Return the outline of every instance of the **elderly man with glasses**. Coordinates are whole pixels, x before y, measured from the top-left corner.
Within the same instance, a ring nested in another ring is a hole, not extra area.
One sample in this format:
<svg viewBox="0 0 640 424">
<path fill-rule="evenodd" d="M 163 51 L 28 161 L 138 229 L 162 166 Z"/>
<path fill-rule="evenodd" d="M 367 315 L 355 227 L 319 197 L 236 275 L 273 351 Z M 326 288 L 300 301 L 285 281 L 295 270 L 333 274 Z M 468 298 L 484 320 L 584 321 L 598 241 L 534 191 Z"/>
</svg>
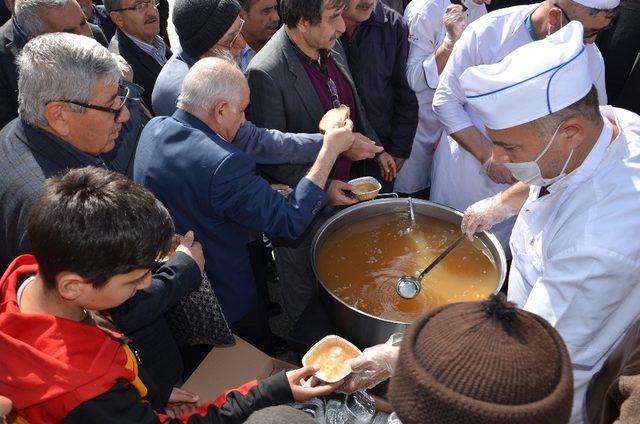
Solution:
<svg viewBox="0 0 640 424">
<path fill-rule="evenodd" d="M 49 34 L 35 38 L 26 44 L 17 60 L 19 71 L 19 116 L 8 124 L 0 133 L 0 273 L 20 254 L 32 252 L 26 234 L 27 218 L 47 179 L 68 169 L 92 166 L 118 171 L 105 159 L 114 151 L 136 105 L 136 100 L 130 98 L 133 90 L 122 86 L 117 59 L 93 39 L 72 34 Z M 160 392 L 160 406 L 164 407 L 174 386 L 182 376 L 181 356 L 163 315 L 168 308 L 200 284 L 204 257 L 196 245 L 174 254 L 168 262 L 154 273 L 152 287 L 139 297 L 134 295 L 121 309 L 111 311 L 111 317 L 121 331 L 132 337 L 149 373 Z"/>
<path fill-rule="evenodd" d="M 105 0 L 104 5 L 117 29 L 109 45 L 109 51 L 121 55 L 131 65 L 134 76 L 134 82 L 140 85 L 144 90 L 142 97 L 146 104 L 151 108 L 151 98 L 155 84 L 162 67 L 166 64 L 172 53 L 160 36 L 160 26 L 159 13 L 157 8 L 158 0 Z"/>
<path fill-rule="evenodd" d="M 173 21 L 181 46 L 169 60 L 159 75 L 152 97 L 152 106 L 157 115 L 171 116 L 176 109 L 176 105 L 183 81 L 190 68 L 200 59 L 207 57 L 221 57 L 238 63 L 241 52 L 246 45 L 241 33 L 245 21 L 239 17 L 240 5 L 236 0 L 207 0 L 183 1 L 177 0 L 174 5 Z"/>
</svg>

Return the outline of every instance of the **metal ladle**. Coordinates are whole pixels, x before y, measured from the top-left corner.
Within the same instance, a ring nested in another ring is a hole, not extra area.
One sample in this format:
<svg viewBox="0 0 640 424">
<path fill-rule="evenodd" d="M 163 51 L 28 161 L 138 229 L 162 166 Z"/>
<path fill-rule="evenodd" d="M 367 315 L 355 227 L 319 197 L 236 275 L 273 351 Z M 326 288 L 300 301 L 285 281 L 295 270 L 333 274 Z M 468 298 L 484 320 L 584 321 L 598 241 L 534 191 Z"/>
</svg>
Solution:
<svg viewBox="0 0 640 424">
<path fill-rule="evenodd" d="M 406 299 L 414 299 L 420 292 L 422 287 L 421 282 L 425 275 L 429 272 L 456 247 L 466 238 L 465 234 L 462 234 L 452 243 L 434 260 L 422 271 L 418 277 L 404 275 L 399 278 L 396 284 L 396 292 L 402 297 Z"/>
</svg>

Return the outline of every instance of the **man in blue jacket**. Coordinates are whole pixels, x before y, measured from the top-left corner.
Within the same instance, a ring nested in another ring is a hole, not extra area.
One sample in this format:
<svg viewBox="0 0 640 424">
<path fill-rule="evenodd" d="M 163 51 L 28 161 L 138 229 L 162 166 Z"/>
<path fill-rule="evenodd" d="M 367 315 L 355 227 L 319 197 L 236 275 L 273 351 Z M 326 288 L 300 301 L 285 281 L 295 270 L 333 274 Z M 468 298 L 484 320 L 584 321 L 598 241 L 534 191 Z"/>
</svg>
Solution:
<svg viewBox="0 0 640 424">
<path fill-rule="evenodd" d="M 249 86 L 238 67 L 222 59 L 206 58 L 195 64 L 187 74 L 178 102 L 178 110 L 170 117 L 156 117 L 146 127 L 139 141 L 133 179 L 147 187 L 162 201 L 173 216 L 178 231 L 192 228 L 205 249 L 206 270 L 233 331 L 263 350 L 270 351 L 271 335 L 263 305 L 258 299 L 247 244 L 255 233 L 264 233 L 271 237 L 297 239 L 328 201 L 335 205 L 356 203 L 343 192 L 352 186 L 336 180 L 330 182 L 326 193 L 327 178 L 338 155 L 350 148 L 353 142 L 352 123 L 348 120 L 343 127 L 328 132 L 316 161 L 288 198 L 283 197 L 258 175 L 254 158 L 232 144 L 238 130 L 245 122 L 244 111 L 249 103 Z"/>
</svg>

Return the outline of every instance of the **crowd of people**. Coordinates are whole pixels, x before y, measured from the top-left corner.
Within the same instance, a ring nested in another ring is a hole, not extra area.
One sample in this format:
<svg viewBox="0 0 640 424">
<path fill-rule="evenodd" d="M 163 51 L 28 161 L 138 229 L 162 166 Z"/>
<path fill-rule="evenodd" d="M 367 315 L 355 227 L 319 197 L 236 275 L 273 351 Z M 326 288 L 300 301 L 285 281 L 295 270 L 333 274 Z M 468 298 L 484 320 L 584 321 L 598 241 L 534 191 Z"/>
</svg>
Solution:
<svg viewBox="0 0 640 424">
<path fill-rule="evenodd" d="M 410 0 L 174 0 L 171 17 L 179 43 L 171 45 L 167 29 L 169 2 L 153 0 L 5 0 L 0 39 L 0 415 L 15 423 L 88 422 L 272 422 L 305 421 L 291 409 L 270 408 L 332 394 L 369 389 L 390 378 L 388 393 L 395 423 L 630 423 L 640 421 L 639 302 L 640 244 L 633 237 L 640 197 L 640 67 L 640 8 L 634 0 Z M 349 180 L 369 175 L 381 182 L 382 190 L 433 201 L 465 212 L 461 228 L 471 239 L 477 231 L 492 230 L 510 259 L 507 295 L 437 308 L 415 322 L 400 340 L 368 348 L 349 364 L 353 374 L 335 385 L 317 381 L 314 365 L 280 373 L 232 390 L 207 403 L 180 387 L 213 347 L 211 343 L 185 343 L 172 328 L 170 310 L 206 283 L 216 296 L 226 328 L 271 356 L 287 345 L 270 328 L 269 317 L 282 312 L 296 323 L 318 294 L 309 248 L 319 227 L 336 212 L 357 203 Z M 349 107 L 349 116 L 321 134 L 318 125 L 325 112 L 343 105 Z M 281 305 L 273 303 L 266 280 L 273 265 L 281 294 Z"/>
</svg>

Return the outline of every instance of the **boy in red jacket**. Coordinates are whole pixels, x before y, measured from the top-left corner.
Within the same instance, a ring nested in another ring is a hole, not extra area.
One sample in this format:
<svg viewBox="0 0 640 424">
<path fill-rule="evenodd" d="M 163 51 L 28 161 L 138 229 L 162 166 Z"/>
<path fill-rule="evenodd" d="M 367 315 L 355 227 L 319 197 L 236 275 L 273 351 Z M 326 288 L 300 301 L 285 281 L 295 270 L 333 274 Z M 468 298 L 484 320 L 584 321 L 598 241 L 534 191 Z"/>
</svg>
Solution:
<svg viewBox="0 0 640 424">
<path fill-rule="evenodd" d="M 173 418 L 152 409 L 153 387 L 146 387 L 144 370 L 133 351 L 128 346 L 128 339 L 98 312 L 115 307 L 149 285 L 156 259 L 163 257 L 169 248 L 174 231 L 173 223 L 167 211 L 150 192 L 120 175 L 96 168 L 81 168 L 48 181 L 29 218 L 27 233 L 35 254 L 19 256 L 9 267 L 0 281 L 0 353 L 0 394 L 10 397 L 14 406 L 13 421 L 32 423 L 135 423 L 182 422 L 193 423 L 242 422 L 254 411 L 268 406 L 303 400 L 330 393 L 335 386 L 312 386 L 307 379 L 316 371 L 311 367 L 280 373 L 260 381 L 253 381 L 223 395 L 213 402 L 202 405 L 193 413 Z"/>
</svg>

